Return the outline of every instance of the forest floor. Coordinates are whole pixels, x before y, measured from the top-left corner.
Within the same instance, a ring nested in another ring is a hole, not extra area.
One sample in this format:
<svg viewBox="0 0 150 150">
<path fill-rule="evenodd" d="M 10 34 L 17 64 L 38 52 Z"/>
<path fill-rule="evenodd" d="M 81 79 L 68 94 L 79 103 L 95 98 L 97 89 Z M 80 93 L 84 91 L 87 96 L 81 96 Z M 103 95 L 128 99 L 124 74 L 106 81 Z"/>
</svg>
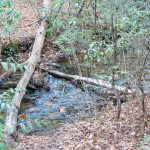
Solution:
<svg viewBox="0 0 150 150">
<path fill-rule="evenodd" d="M 17 26 L 17 29 L 10 33 L 10 39 L 14 41 L 20 41 L 20 42 L 25 40 L 29 40 L 30 38 L 34 38 L 36 34 L 36 30 L 39 26 L 38 21 L 39 17 L 38 19 L 38 14 L 36 10 L 34 10 L 34 8 L 30 2 L 31 1 L 26 0 L 22 1 L 18 0 L 12 0 L 13 5 L 15 9 L 19 10 L 20 14 L 20 17 L 19 22 Z"/>
<path fill-rule="evenodd" d="M 16 145 L 16 149 L 21 150 L 95 150 L 138 150 L 140 145 L 139 145 L 142 135 L 150 136 L 150 98 L 146 98 L 147 108 L 147 119 L 146 117 L 147 122 L 146 127 L 144 133 L 142 130 L 142 123 L 141 100 L 137 98 L 137 99 L 130 101 L 126 103 L 122 104 L 121 116 L 118 122 L 115 121 L 116 113 L 116 108 L 111 103 L 106 107 L 102 109 L 99 115 L 72 123 L 73 124 L 65 124 L 60 127 L 56 129 L 43 131 L 41 133 L 33 135 L 26 135 L 19 132 L 18 141 Z M 12 0 L 15 8 L 19 9 L 21 13 L 21 17 L 19 25 L 17 30 L 11 33 L 11 39 L 20 41 L 25 38 L 27 39 L 34 38 L 38 24 L 37 13 L 35 13 L 34 8 L 30 5 L 29 1 L 24 1 L 22 4 L 21 1 L 16 0 Z M 51 49 L 55 48 L 51 46 L 51 41 L 46 42 L 48 48 L 42 56 L 42 60 L 51 60 L 49 59 L 58 54 Z M 27 25 L 32 24 L 29 26 Z"/>
<path fill-rule="evenodd" d="M 150 98 L 146 98 L 147 108 L 147 121 L 146 128 L 143 134 L 142 127 L 141 104 L 140 98 L 123 104 L 122 103 L 122 108 L 120 120 L 117 122 L 115 121 L 116 113 L 116 108 L 110 103 L 107 107 L 102 109 L 100 113 L 97 117 L 89 118 L 70 124 L 66 124 L 54 130 L 42 132 L 42 134 L 29 136 L 30 135 L 19 134 L 19 141 L 18 150 L 57 150 L 97 150 L 139 150 L 141 145 L 140 144 L 141 137 L 144 135 L 146 136 L 150 135 Z M 144 148 L 150 148 L 149 141 L 148 141 Z"/>
</svg>

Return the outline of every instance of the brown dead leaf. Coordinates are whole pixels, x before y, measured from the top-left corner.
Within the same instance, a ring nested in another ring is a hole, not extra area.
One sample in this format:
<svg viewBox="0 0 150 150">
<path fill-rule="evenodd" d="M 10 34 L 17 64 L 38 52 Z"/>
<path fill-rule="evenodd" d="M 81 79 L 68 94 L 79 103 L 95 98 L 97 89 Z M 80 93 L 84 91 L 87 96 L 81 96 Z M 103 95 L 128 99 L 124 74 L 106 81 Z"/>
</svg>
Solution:
<svg viewBox="0 0 150 150">
<path fill-rule="evenodd" d="M 66 112 L 66 108 L 64 106 L 60 106 L 59 105 L 58 110 L 63 113 Z"/>
<path fill-rule="evenodd" d="M 53 105 L 53 102 L 51 101 L 47 101 L 46 103 L 45 101 L 45 106 L 49 106 L 49 107 Z"/>
<path fill-rule="evenodd" d="M 17 118 L 22 119 L 26 119 L 26 115 L 25 114 L 21 114 L 17 116 L 19 117 Z"/>
</svg>

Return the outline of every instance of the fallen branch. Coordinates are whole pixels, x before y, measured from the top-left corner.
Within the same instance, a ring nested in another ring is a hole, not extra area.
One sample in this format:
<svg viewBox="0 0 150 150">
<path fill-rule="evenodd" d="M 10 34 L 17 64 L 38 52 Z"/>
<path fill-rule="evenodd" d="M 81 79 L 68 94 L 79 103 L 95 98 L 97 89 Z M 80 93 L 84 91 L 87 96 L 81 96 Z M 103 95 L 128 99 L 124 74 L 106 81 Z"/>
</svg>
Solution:
<svg viewBox="0 0 150 150">
<path fill-rule="evenodd" d="M 54 75 L 55 76 L 61 77 L 66 79 L 77 80 L 83 81 L 89 83 L 103 87 L 112 89 L 113 88 L 111 83 L 98 79 L 94 79 L 85 77 L 83 77 L 76 75 L 72 75 L 63 73 L 58 71 L 50 70 L 44 70 L 46 71 L 50 74 Z M 119 86 L 114 86 L 114 90 L 115 88 L 116 90 L 124 93 L 133 94 L 135 93 L 135 90 L 134 89 L 132 90 L 125 87 Z"/>
<path fill-rule="evenodd" d="M 5 123 L 5 140 L 6 142 L 9 147 L 12 141 L 12 134 L 13 136 L 16 131 L 17 121 L 18 112 L 20 108 L 21 101 L 24 95 L 26 90 L 25 90 L 34 71 L 36 66 L 40 60 L 41 50 L 42 49 L 45 37 L 45 31 L 47 27 L 47 23 L 46 20 L 42 20 L 39 28 L 37 31 L 36 35 L 35 40 L 32 51 L 31 56 L 28 63 L 28 71 L 27 69 L 17 85 L 17 88 L 22 90 L 20 92 L 16 92 L 12 100 L 12 107 L 11 109 L 7 111 Z M 43 6 L 44 8 L 48 8 L 49 4 L 49 0 L 44 0 L 43 2 Z M 43 15 L 45 15 L 44 13 Z"/>
</svg>

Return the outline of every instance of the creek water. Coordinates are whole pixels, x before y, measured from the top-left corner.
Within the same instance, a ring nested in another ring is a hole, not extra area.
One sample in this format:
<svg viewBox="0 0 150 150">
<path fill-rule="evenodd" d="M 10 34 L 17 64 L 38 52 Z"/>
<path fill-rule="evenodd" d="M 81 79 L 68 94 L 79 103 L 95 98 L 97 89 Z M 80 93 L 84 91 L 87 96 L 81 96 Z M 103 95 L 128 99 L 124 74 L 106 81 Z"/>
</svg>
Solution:
<svg viewBox="0 0 150 150">
<path fill-rule="evenodd" d="M 101 106 L 106 105 L 107 101 L 105 99 L 105 93 L 103 97 L 98 93 L 102 93 L 103 89 L 99 87 L 92 85 L 86 84 L 80 85 L 83 87 L 77 87 L 78 82 L 77 84 L 73 81 L 67 81 L 62 79 L 56 78 L 52 76 L 47 74 L 44 78 L 45 82 L 47 82 L 48 86 L 50 87 L 50 91 L 48 92 L 41 88 L 33 92 L 28 93 L 27 95 L 30 99 L 30 101 L 23 99 L 21 106 L 20 114 L 25 114 L 26 118 L 22 120 L 22 119 L 18 120 L 21 122 L 25 122 L 28 120 L 40 119 L 51 120 L 51 121 L 55 120 L 63 122 L 71 122 L 82 117 L 88 117 L 97 113 L 95 112 L 98 111 L 98 107 Z"/>
</svg>

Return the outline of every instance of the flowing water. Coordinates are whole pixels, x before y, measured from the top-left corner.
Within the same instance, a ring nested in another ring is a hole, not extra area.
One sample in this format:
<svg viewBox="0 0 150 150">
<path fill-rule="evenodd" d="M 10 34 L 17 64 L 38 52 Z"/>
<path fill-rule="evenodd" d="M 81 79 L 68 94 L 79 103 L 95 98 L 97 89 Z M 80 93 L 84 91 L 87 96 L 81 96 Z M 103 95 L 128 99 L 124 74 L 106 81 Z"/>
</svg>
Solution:
<svg viewBox="0 0 150 150">
<path fill-rule="evenodd" d="M 107 102 L 104 97 L 101 97 L 99 93 L 102 93 L 102 89 L 100 87 L 88 85 L 89 84 L 83 84 L 82 87 L 77 87 L 73 81 L 67 81 L 62 79 L 56 78 L 50 75 L 45 75 L 45 80 L 50 88 L 50 91 L 48 92 L 41 88 L 33 92 L 28 93 L 27 96 L 30 97 L 30 101 L 26 101 L 24 98 L 21 108 L 20 114 L 24 114 L 26 117 L 24 120 L 20 119 L 20 122 L 30 120 L 39 119 L 52 120 L 50 121 L 57 120 L 63 122 L 71 122 L 82 117 L 88 117 L 92 115 L 97 114 L 98 108 L 98 106 L 106 105 Z"/>
</svg>

